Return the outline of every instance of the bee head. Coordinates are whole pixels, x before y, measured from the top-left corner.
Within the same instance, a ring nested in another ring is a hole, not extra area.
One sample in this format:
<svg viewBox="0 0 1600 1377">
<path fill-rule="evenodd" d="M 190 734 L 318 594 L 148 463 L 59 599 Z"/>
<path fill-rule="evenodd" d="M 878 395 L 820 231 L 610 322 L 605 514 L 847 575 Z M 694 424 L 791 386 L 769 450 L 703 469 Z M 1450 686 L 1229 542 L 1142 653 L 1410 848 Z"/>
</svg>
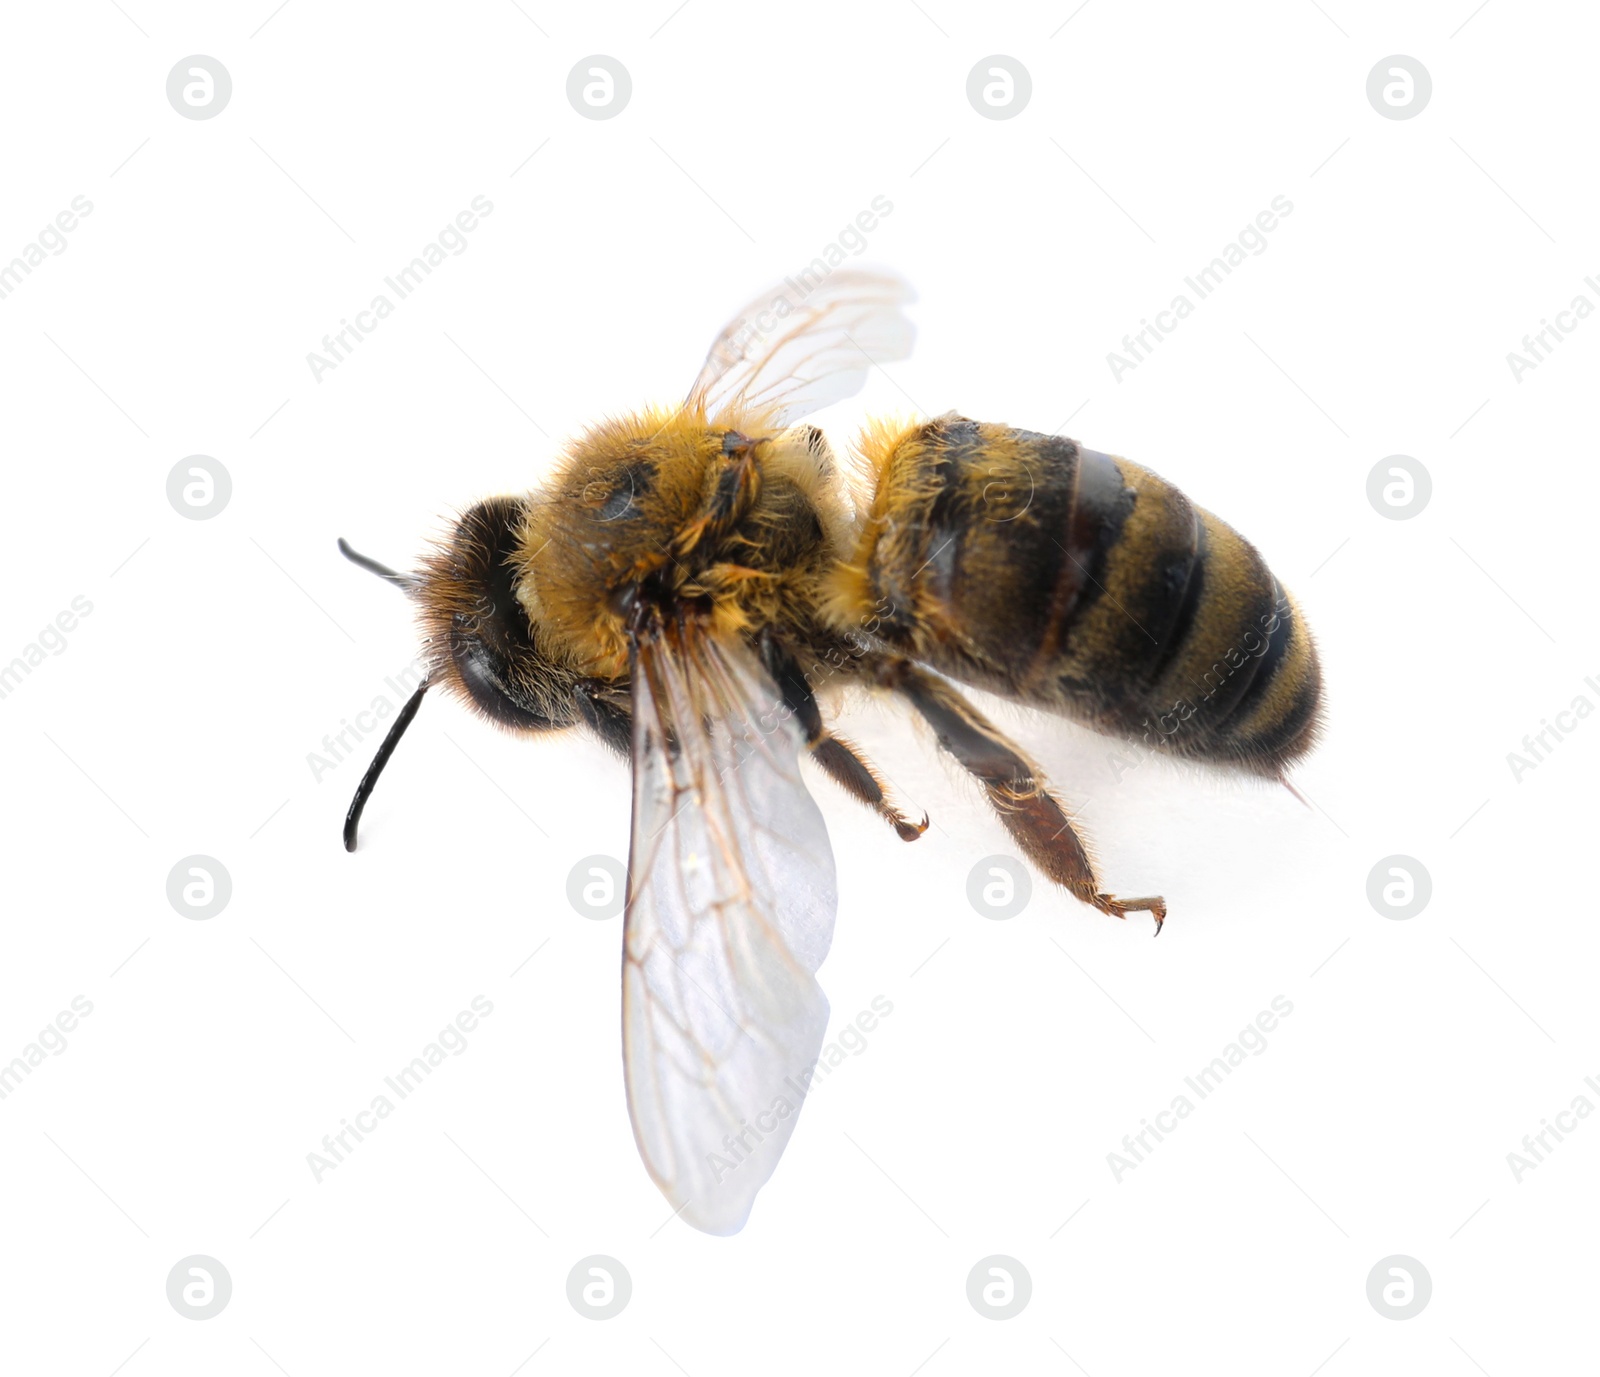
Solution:
<svg viewBox="0 0 1600 1377">
<path fill-rule="evenodd" d="M 526 499 L 498 498 L 477 504 L 460 517 L 450 537 L 438 543 L 417 574 L 401 574 L 339 542 L 342 553 L 353 562 L 401 588 L 417 602 L 429 672 L 399 712 L 356 790 L 344 823 L 344 846 L 354 852 L 362 812 L 400 739 L 408 729 L 429 687 L 441 685 L 490 720 L 509 730 L 535 732 L 563 729 L 585 720 L 613 749 L 625 749 L 628 721 L 606 686 L 584 678 L 552 644 L 524 603 L 514 560 L 526 517 Z"/>
<path fill-rule="evenodd" d="M 582 677 L 533 620 L 519 592 L 518 548 L 527 514 L 526 499 L 503 497 L 479 503 L 461 515 L 451 536 L 434 548 L 413 586 L 430 663 L 430 676 L 497 724 L 513 730 L 536 731 L 569 727 L 579 720 L 573 697 Z"/>
</svg>

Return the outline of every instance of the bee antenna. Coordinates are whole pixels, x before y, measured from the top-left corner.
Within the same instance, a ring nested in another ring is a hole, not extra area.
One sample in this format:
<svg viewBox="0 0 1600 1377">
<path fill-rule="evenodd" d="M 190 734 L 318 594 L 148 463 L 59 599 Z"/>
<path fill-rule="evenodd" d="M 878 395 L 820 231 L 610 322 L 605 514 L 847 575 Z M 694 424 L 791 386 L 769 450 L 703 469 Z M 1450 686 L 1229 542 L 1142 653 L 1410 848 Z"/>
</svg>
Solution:
<svg viewBox="0 0 1600 1377">
<path fill-rule="evenodd" d="M 418 580 L 412 575 L 398 573 L 381 563 L 354 550 L 341 536 L 337 541 L 340 552 L 353 563 L 393 584 L 409 594 L 417 587 Z"/>
<path fill-rule="evenodd" d="M 360 782 L 348 810 L 343 829 L 343 839 L 346 852 L 354 852 L 357 844 L 357 830 L 363 810 L 398 743 L 414 718 L 431 681 L 425 678 L 403 706 Z M 354 560 L 361 563 L 361 557 L 351 554 Z"/>
</svg>

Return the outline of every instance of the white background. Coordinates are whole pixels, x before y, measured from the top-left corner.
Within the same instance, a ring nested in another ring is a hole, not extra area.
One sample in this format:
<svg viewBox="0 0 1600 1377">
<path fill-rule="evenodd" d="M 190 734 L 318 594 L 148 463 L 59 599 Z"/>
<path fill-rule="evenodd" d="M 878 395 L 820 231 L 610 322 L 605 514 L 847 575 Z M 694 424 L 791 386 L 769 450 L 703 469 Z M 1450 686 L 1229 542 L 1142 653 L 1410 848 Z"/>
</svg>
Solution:
<svg viewBox="0 0 1600 1377">
<path fill-rule="evenodd" d="M 44 1373 L 661 1372 L 1087 1373 L 1541 1371 L 1589 1344 L 1599 1128 L 1591 1117 L 1518 1181 L 1506 1157 L 1598 1077 L 1591 791 L 1600 720 L 1590 718 L 1518 781 L 1506 756 L 1600 677 L 1593 611 L 1594 317 L 1518 382 L 1505 357 L 1600 273 L 1593 167 L 1595 16 L 1576 4 L 1013 4 L 479 4 L 459 6 L 121 4 L 10 9 L 0 67 L 6 148 L 0 262 L 82 194 L 94 210 L 0 305 L 6 469 L 0 662 L 10 662 L 80 594 L 94 609 L 0 704 L 5 769 L 0 1058 L 16 1056 L 77 995 L 94 1011 L 0 1103 L 0 1367 Z M 442 700 L 426 702 L 346 856 L 339 822 L 374 741 L 317 780 L 307 760 L 415 654 L 405 601 L 337 556 L 335 537 L 404 566 L 463 504 L 536 484 L 566 438 L 603 413 L 681 397 L 715 328 L 757 289 L 803 267 L 880 194 L 893 203 L 862 257 L 917 285 L 918 351 L 823 419 L 841 447 L 868 412 L 945 411 L 1065 433 L 1150 466 L 1257 542 L 1318 633 L 1328 685 L 1327 736 L 1295 778 L 1310 798 L 1149 764 L 1116 783 L 1105 742 L 999 706 L 1085 817 L 1114 891 L 1165 893 L 1173 914 L 1160 941 L 1043 889 L 1014 920 L 987 921 L 965 902 L 968 872 L 1007 842 L 972 790 L 890 706 L 859 704 L 845 727 L 936 826 L 912 847 L 820 782 L 841 876 L 838 938 L 821 976 L 841 1022 L 884 995 L 895 1011 L 809 1101 L 791 1148 L 741 1236 L 711 1239 L 675 1221 L 636 1158 L 622 1092 L 618 1029 L 619 924 L 577 917 L 564 895 L 577 860 L 626 853 L 627 772 L 586 740 L 512 741 Z M 494 1004 L 468 1044 L 319 1183 L 306 1158 L 478 994 Z M 479 194 L 494 212 L 346 361 L 316 381 L 305 358 Z M 1294 211 L 1146 362 L 1117 380 L 1105 358 L 1280 194 Z M 1294 1004 L 1267 1044 L 1119 1182 L 1106 1159 L 1278 995 Z M 634 94 L 614 120 L 580 119 L 565 97 L 568 70 L 590 53 L 625 63 Z M 165 99 L 167 72 L 190 53 L 225 63 L 234 94 L 216 119 L 181 119 Z M 193 453 L 222 461 L 234 495 L 215 520 L 183 520 L 165 498 L 168 470 Z M 164 892 L 174 862 L 200 852 L 226 865 L 233 899 L 208 922 L 178 916 Z M 1023 63 L 1034 94 L 1015 119 L 981 119 L 965 99 L 967 72 L 991 53 Z M 1381 119 L 1366 98 L 1367 72 L 1390 53 L 1425 64 L 1434 94 L 1415 119 Z M 1424 1263 L 1434 1295 L 1419 1317 L 1395 1322 L 1367 1302 L 1367 1273 L 1391 1253 Z M 1366 499 L 1368 471 L 1394 453 L 1426 466 L 1434 496 L 1415 519 L 1385 520 Z M 607 1323 L 574 1313 L 565 1278 L 591 1253 L 626 1265 L 634 1298 Z M 192 1253 L 227 1266 L 232 1302 L 202 1323 L 168 1305 L 167 1272 Z M 1032 1303 L 1005 1323 L 975 1313 L 965 1279 L 991 1253 L 1027 1267 Z M 1397 852 L 1432 874 L 1432 902 L 1409 922 L 1374 911 L 1367 874 Z"/>
</svg>

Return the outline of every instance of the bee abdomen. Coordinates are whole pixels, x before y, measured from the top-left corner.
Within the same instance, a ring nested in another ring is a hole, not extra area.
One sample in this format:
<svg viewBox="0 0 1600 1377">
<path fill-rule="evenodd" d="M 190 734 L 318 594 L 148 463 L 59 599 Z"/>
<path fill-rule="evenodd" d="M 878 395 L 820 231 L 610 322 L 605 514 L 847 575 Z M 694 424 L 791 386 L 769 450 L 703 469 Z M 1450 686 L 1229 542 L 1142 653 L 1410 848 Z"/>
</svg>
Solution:
<svg viewBox="0 0 1600 1377">
<path fill-rule="evenodd" d="M 1252 545 L 1154 474 L 1130 462 L 1088 450 L 1061 438 L 947 416 L 889 438 L 872 459 L 880 481 L 852 566 L 858 596 L 870 593 L 878 634 L 897 649 L 949 674 L 1021 701 L 1061 711 L 1108 733 L 1133 737 L 1188 757 L 1228 761 L 1271 774 L 1309 747 L 1321 694 L 1315 649 L 1297 610 Z"/>
</svg>

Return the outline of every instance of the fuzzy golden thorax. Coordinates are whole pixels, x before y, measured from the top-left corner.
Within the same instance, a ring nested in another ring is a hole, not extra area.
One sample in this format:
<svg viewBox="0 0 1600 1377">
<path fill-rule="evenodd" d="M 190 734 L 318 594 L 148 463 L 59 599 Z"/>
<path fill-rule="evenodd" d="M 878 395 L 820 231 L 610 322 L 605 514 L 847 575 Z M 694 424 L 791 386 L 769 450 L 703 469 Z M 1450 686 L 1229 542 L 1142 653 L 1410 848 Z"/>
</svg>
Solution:
<svg viewBox="0 0 1600 1377">
<path fill-rule="evenodd" d="M 822 577 L 844 542 L 848 521 L 829 450 L 819 431 L 809 427 L 777 432 L 756 417 L 719 418 L 713 426 L 702 413 L 684 409 L 620 417 L 599 424 L 573 443 L 549 483 L 529 499 L 512 558 L 518 595 L 531 623 L 542 628 L 584 673 L 609 680 L 628 674 L 628 618 L 640 599 L 707 616 L 718 635 L 750 634 L 766 626 L 812 627 Z"/>
</svg>

